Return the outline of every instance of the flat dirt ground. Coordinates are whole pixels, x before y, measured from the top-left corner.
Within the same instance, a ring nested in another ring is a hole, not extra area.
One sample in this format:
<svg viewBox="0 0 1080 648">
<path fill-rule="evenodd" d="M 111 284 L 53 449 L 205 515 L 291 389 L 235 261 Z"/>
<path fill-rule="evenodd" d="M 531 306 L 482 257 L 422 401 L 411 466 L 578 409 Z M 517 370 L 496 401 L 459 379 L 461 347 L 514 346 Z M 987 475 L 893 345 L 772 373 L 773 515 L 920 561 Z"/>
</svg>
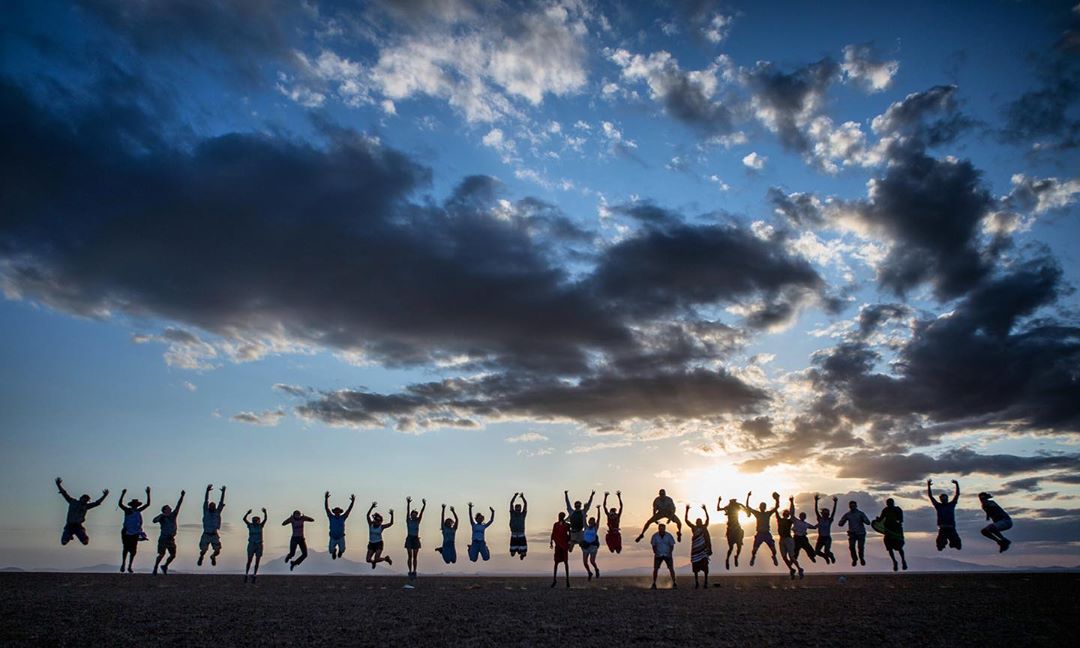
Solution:
<svg viewBox="0 0 1080 648">
<path fill-rule="evenodd" d="M 849 576 L 844 584 L 834 576 L 811 576 L 795 583 L 784 577 L 723 576 L 708 590 L 693 590 L 691 579 L 682 576 L 679 590 L 650 591 L 644 578 L 613 578 L 550 589 L 550 580 L 529 578 L 420 578 L 414 591 L 402 589 L 404 581 L 395 577 L 265 576 L 255 585 L 244 585 L 241 575 L 149 575 L 0 573 L 0 645 L 111 645 L 115 644 L 256 645 L 502 646 L 575 644 L 601 648 L 626 644 L 779 646 L 783 644 L 802 646 L 1071 646 L 1080 606 L 1080 574 L 918 574 Z"/>
</svg>

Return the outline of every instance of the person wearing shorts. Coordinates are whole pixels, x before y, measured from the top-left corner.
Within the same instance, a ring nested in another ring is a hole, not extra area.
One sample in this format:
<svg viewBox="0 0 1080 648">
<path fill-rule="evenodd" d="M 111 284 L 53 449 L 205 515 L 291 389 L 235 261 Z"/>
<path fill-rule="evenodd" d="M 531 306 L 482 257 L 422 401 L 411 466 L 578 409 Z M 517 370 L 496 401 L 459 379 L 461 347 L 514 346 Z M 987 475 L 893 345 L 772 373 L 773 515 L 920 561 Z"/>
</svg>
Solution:
<svg viewBox="0 0 1080 648">
<path fill-rule="evenodd" d="M 795 558 L 795 541 L 793 536 L 794 518 L 794 500 L 792 496 L 789 500 L 790 507 L 781 512 L 777 519 L 778 533 L 780 540 L 780 555 L 789 571 L 790 577 L 794 580 L 797 572 L 800 578 L 803 578 L 803 570 Z"/>
<path fill-rule="evenodd" d="M 121 532 L 122 550 L 122 559 L 120 569 L 121 574 L 125 571 L 125 560 L 127 564 L 126 571 L 133 574 L 133 561 L 136 555 L 139 542 L 148 539 L 142 528 L 142 512 L 150 506 L 150 497 L 151 489 L 147 486 L 145 490 L 147 501 L 145 505 L 137 499 L 131 499 L 126 506 L 123 501 L 126 494 L 126 488 L 122 492 L 119 499 L 118 506 L 124 513 L 124 518 Z"/>
<path fill-rule="evenodd" d="M 569 554 L 570 538 L 569 539 L 570 527 L 565 521 L 566 515 L 564 512 L 559 512 L 557 521 L 552 528 L 549 545 L 554 551 L 554 560 L 552 588 L 556 587 L 557 581 L 558 565 L 563 564 L 565 572 L 566 588 L 570 588 L 569 569 L 568 558 Z"/>
<path fill-rule="evenodd" d="M 244 582 L 248 582 L 250 571 L 250 582 L 254 584 L 263 552 L 263 531 L 268 517 L 266 508 L 262 508 L 262 517 L 249 518 L 253 510 L 248 510 L 243 517 L 248 533 L 247 554 Z M 254 570 L 252 571 L 252 563 L 254 559 Z"/>
<path fill-rule="evenodd" d="M 225 485 L 220 488 L 220 500 L 216 504 L 210 501 L 210 494 L 213 488 L 212 484 L 208 484 L 204 498 L 202 523 L 203 530 L 199 543 L 199 554 L 197 562 L 198 567 L 203 565 L 204 557 L 208 549 L 212 547 L 213 551 L 210 557 L 211 565 L 216 565 L 216 558 L 220 554 L 222 547 L 220 540 L 219 532 L 221 525 L 226 489 Z"/>
<path fill-rule="evenodd" d="M 406 524 L 407 534 L 404 545 L 407 553 L 407 559 L 408 575 L 410 579 L 415 579 L 417 574 L 417 568 L 418 556 L 421 545 L 419 534 L 419 530 L 426 507 L 426 499 L 422 499 L 422 508 L 418 511 L 411 509 L 412 499 L 410 495 L 406 500 Z"/>
<path fill-rule="evenodd" d="M 596 557 L 600 547 L 600 538 L 599 519 L 601 507 L 597 506 L 597 516 L 589 518 L 588 522 L 584 530 L 581 542 L 583 563 L 588 574 L 588 580 L 592 580 L 593 577 L 600 578 L 600 573 L 596 561 Z"/>
<path fill-rule="evenodd" d="M 837 506 L 838 498 L 834 496 L 832 499 L 833 505 L 831 512 L 825 508 L 819 508 L 820 495 L 815 494 L 814 506 L 817 519 L 817 529 L 818 533 L 814 549 L 816 554 L 824 558 L 827 564 L 835 564 L 836 560 L 835 556 L 831 550 L 832 539 L 831 536 L 831 526 L 834 520 Z"/>
<path fill-rule="evenodd" d="M 866 526 L 871 523 L 865 514 L 859 509 L 856 501 L 849 501 L 849 511 L 844 514 L 839 521 L 838 525 L 842 527 L 847 525 L 848 543 L 853 567 L 860 564 L 865 567 L 865 552 Z"/>
<path fill-rule="evenodd" d="M 453 519 L 447 517 L 446 512 L 447 506 L 443 504 L 440 518 L 442 519 L 442 533 L 443 541 L 441 546 L 434 549 L 441 554 L 445 564 L 455 564 L 457 559 L 456 548 L 456 534 L 459 524 L 459 519 L 453 506 L 450 509 Z"/>
<path fill-rule="evenodd" d="M 692 534 L 691 543 L 691 565 L 694 577 L 694 588 L 699 589 L 699 572 L 704 574 L 704 588 L 708 589 L 708 581 L 710 557 L 712 555 L 711 538 L 708 528 L 710 521 L 707 507 L 701 505 L 706 514 L 704 520 L 697 518 L 695 522 L 690 522 L 690 508 L 688 504 L 683 514 Z"/>
<path fill-rule="evenodd" d="M 652 508 L 653 512 L 651 517 L 646 521 L 640 533 L 634 542 L 640 542 L 644 537 L 649 527 L 654 523 L 659 523 L 660 520 L 666 520 L 669 522 L 674 522 L 677 528 L 676 539 L 681 542 L 681 528 L 682 524 L 677 515 L 674 500 L 666 494 L 666 490 L 660 489 L 657 496 L 654 500 Z"/>
<path fill-rule="evenodd" d="M 330 491 L 326 491 L 324 495 L 324 509 L 328 519 L 329 536 L 328 549 L 331 559 L 335 560 L 343 556 L 346 547 L 345 536 L 346 521 L 351 513 L 355 504 L 355 495 L 351 494 L 349 507 L 344 511 L 339 507 L 329 508 Z"/>
<path fill-rule="evenodd" d="M 1000 553 L 1009 549 L 1011 542 L 1001 533 L 1012 528 L 1013 524 L 1010 517 L 993 499 L 991 493 L 981 492 L 978 496 L 982 508 L 990 524 L 981 530 L 981 534 L 998 543 Z"/>
<path fill-rule="evenodd" d="M 61 545 L 66 546 L 73 538 L 78 539 L 82 545 L 88 545 L 89 537 L 85 529 L 85 519 L 88 511 L 101 505 L 110 493 L 108 489 L 103 490 L 102 496 L 93 502 L 88 494 L 83 494 L 77 499 L 71 497 L 62 485 L 62 478 L 58 477 L 54 480 L 60 494 L 68 504 L 68 511 L 65 524 L 61 536 Z"/>
<path fill-rule="evenodd" d="M 490 560 L 490 552 L 486 543 L 485 534 L 487 528 L 493 523 L 495 514 L 494 509 L 489 507 L 491 517 L 486 523 L 483 515 L 478 513 L 474 517 L 473 509 L 473 505 L 470 501 L 469 506 L 469 516 L 472 530 L 471 541 L 467 548 L 468 554 L 470 561 L 475 562 L 480 558 L 484 561 Z"/>
<path fill-rule="evenodd" d="M 381 514 L 373 512 L 378 504 L 373 501 L 366 515 L 369 527 L 369 541 L 365 561 L 374 569 L 379 562 L 385 562 L 389 565 L 393 565 L 390 556 L 383 556 L 384 544 L 382 535 L 384 530 L 391 527 L 394 522 L 394 509 L 389 509 L 390 521 L 384 524 Z"/>
<path fill-rule="evenodd" d="M 517 555 L 520 560 L 524 560 L 527 553 L 526 518 L 528 511 L 528 506 L 524 493 L 515 493 L 512 497 L 510 504 L 509 515 L 510 541 L 509 553 L 511 557 Z M 520 496 L 522 504 L 515 504 L 516 499 Z"/>
<path fill-rule="evenodd" d="M 739 503 L 735 498 L 731 498 L 726 506 L 721 507 L 722 497 L 718 497 L 717 506 L 717 511 L 725 513 L 727 522 L 726 529 L 726 536 L 728 547 L 724 568 L 730 570 L 732 554 L 734 550 L 734 563 L 737 568 L 743 544 L 744 532 L 738 516 L 745 511 L 750 514 L 749 510 Z"/>
<path fill-rule="evenodd" d="M 604 492 L 603 508 L 606 516 L 607 530 L 605 536 L 606 545 L 610 552 L 618 554 L 622 552 L 622 541 L 620 525 L 623 508 L 623 502 L 621 498 L 621 491 L 616 491 L 616 495 L 619 503 L 618 509 L 608 507 L 607 503 L 608 493 Z"/>
<path fill-rule="evenodd" d="M 592 492 L 587 503 L 583 505 L 581 501 L 575 501 L 572 506 L 568 495 L 568 491 L 564 490 L 564 497 L 567 515 L 567 521 L 570 527 L 570 541 L 569 550 L 572 551 L 574 547 L 582 544 L 587 515 L 592 506 L 593 500 L 595 495 L 595 491 Z"/>
<path fill-rule="evenodd" d="M 291 525 L 292 531 L 291 535 L 288 555 L 284 559 L 289 565 L 290 572 L 306 560 L 308 553 L 304 531 L 304 524 L 308 522 L 314 522 L 314 519 L 302 514 L 299 510 L 295 510 L 290 517 L 286 518 L 281 524 L 281 526 Z M 293 556 L 299 549 L 300 553 L 294 560 Z"/>
<path fill-rule="evenodd" d="M 175 558 L 177 553 L 176 537 L 178 525 L 177 518 L 186 493 L 183 489 L 174 509 L 167 504 L 161 508 L 161 513 L 153 518 L 152 522 L 160 525 L 160 530 L 157 545 L 157 555 L 152 574 L 158 574 L 159 566 L 163 575 L 168 575 L 168 568 Z M 161 562 L 168 552 L 168 559 L 163 563 Z"/>
<path fill-rule="evenodd" d="M 935 509 L 936 513 L 938 532 L 936 540 L 936 547 L 939 552 L 944 550 L 946 546 L 958 550 L 962 548 L 962 541 L 956 530 L 955 510 L 960 494 L 960 488 L 957 480 L 951 480 L 955 487 L 954 495 L 951 501 L 947 493 L 942 493 L 939 500 L 935 500 L 931 488 L 933 481 L 927 479 L 927 495 Z"/>
<path fill-rule="evenodd" d="M 673 589 L 677 589 L 677 584 L 673 564 L 673 553 L 676 541 L 670 534 L 666 532 L 666 526 L 662 523 L 658 525 L 658 531 L 651 537 L 650 542 L 654 557 L 651 589 L 656 589 L 656 582 L 659 569 L 661 565 L 666 565 L 670 575 Z"/>
<path fill-rule="evenodd" d="M 750 562 L 750 566 L 755 565 L 756 554 L 763 543 L 771 550 L 773 564 L 778 566 L 776 547 L 771 532 L 771 520 L 779 509 L 779 493 L 773 493 L 774 505 L 773 509 L 767 509 L 766 502 L 760 502 L 758 510 L 750 509 L 749 503 L 752 492 L 748 492 L 744 509 L 754 517 L 756 522 L 756 527 Z"/>
</svg>

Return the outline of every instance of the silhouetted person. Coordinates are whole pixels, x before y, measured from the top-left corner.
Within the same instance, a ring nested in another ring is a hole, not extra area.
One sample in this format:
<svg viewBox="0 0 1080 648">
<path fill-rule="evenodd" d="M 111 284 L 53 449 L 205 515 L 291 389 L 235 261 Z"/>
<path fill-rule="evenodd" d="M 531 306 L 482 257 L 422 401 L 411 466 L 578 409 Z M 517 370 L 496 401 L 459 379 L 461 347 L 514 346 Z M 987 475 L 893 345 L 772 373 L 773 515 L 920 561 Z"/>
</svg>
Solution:
<svg viewBox="0 0 1080 648">
<path fill-rule="evenodd" d="M 947 493 L 942 493 L 939 500 L 935 500 L 931 488 L 933 482 L 928 478 L 927 483 L 927 495 L 936 511 L 938 531 L 936 545 L 938 551 L 943 551 L 946 546 L 959 550 L 962 546 L 962 542 L 956 528 L 955 510 L 960 494 L 960 488 L 957 480 L 951 480 L 955 487 L 954 495 L 951 501 Z"/>
<path fill-rule="evenodd" d="M 176 535 L 178 529 L 177 518 L 186 493 L 183 489 L 174 509 L 166 504 L 161 509 L 161 513 L 153 518 L 152 522 L 160 525 L 159 536 L 157 546 L 157 553 L 153 573 L 157 575 L 160 564 L 162 574 L 167 575 L 169 567 L 177 555 Z M 168 552 L 168 559 L 162 564 L 162 560 Z"/>
<path fill-rule="evenodd" d="M 210 558 L 211 564 L 216 566 L 216 559 L 222 548 L 219 533 L 221 525 L 226 489 L 225 485 L 220 488 L 220 498 L 218 503 L 210 502 L 210 494 L 213 488 L 210 483 L 206 489 L 204 498 L 202 522 L 203 530 L 199 543 L 199 556 L 196 564 L 201 566 L 208 548 L 213 548 Z"/>
<path fill-rule="evenodd" d="M 591 509 L 595 494 L 595 490 L 591 492 L 588 502 L 583 506 L 582 501 L 575 501 L 572 506 L 568 495 L 568 491 L 564 490 L 564 497 L 567 515 L 567 521 L 570 527 L 570 541 L 569 550 L 572 551 L 575 546 L 582 545 L 585 524 L 588 513 Z"/>
<path fill-rule="evenodd" d="M 818 533 L 814 549 L 817 554 L 825 559 L 826 563 L 836 564 L 836 560 L 835 556 L 831 550 L 832 541 L 831 532 L 831 526 L 834 520 L 837 506 L 838 498 L 834 496 L 832 499 L 833 505 L 831 512 L 826 508 L 820 508 L 819 502 L 820 498 L 819 495 L 815 495 L 814 506 L 817 519 L 817 527 Z"/>
<path fill-rule="evenodd" d="M 58 476 L 55 480 L 59 492 L 69 506 L 65 524 L 61 537 L 61 545 L 66 546 L 73 537 L 79 540 L 81 544 L 85 545 L 89 544 L 89 537 L 84 527 L 86 515 L 89 510 L 100 506 L 110 493 L 108 489 L 103 490 L 102 495 L 98 500 L 92 501 L 88 494 L 83 494 L 77 499 L 71 497 L 62 485 L 62 479 Z"/>
<path fill-rule="evenodd" d="M 618 509 L 613 508 L 608 508 L 607 502 L 608 492 L 604 492 L 603 508 L 606 518 L 606 524 L 607 528 L 605 536 L 605 542 L 610 552 L 618 554 L 622 552 L 622 539 L 620 526 L 623 509 L 623 503 L 621 497 L 621 491 L 616 491 L 619 504 Z"/>
<path fill-rule="evenodd" d="M 849 510 L 841 518 L 838 525 L 842 527 L 847 525 L 848 543 L 853 567 L 857 565 L 865 566 L 865 553 L 866 525 L 871 524 L 865 513 L 858 509 L 857 501 L 849 501 Z"/>
<path fill-rule="evenodd" d="M 583 563 L 588 574 L 588 580 L 591 581 L 594 576 L 593 570 L 595 570 L 595 577 L 599 579 L 600 573 L 596 561 L 596 557 L 600 547 L 600 536 L 599 519 L 601 507 L 597 506 L 597 516 L 589 518 L 587 525 L 583 532 L 582 549 L 582 553 Z"/>
<path fill-rule="evenodd" d="M 523 561 L 528 550 L 526 531 L 526 518 L 528 511 L 527 501 L 523 493 L 515 493 L 510 502 L 509 516 L 510 542 L 509 552 L 511 557 L 516 555 Z M 516 504 L 515 500 L 520 496 L 522 504 Z"/>
<path fill-rule="evenodd" d="M 121 573 L 125 571 L 125 560 L 127 564 L 126 572 L 133 573 L 133 561 L 136 555 L 139 542 L 148 539 L 142 528 L 142 512 L 150 506 L 150 499 L 151 489 L 147 486 L 145 490 L 147 500 L 145 504 L 136 499 L 132 499 L 125 505 L 123 500 L 126 494 L 126 488 L 122 491 L 117 505 L 124 513 L 123 525 L 121 530 L 122 550 L 122 560 L 120 568 Z"/>
<path fill-rule="evenodd" d="M 392 566 L 392 558 L 382 555 L 384 548 L 383 531 L 394 524 L 394 510 L 389 508 L 390 522 L 384 524 L 382 515 L 378 513 L 372 513 L 377 505 L 376 501 L 372 503 L 366 515 L 369 528 L 369 540 L 365 560 L 373 570 L 380 561 Z"/>
<path fill-rule="evenodd" d="M 816 564 L 816 551 L 810 544 L 808 537 L 808 530 L 817 528 L 817 524 L 811 524 L 806 520 L 807 516 L 805 511 L 801 511 L 795 517 L 793 524 L 794 541 L 795 545 L 794 558 L 797 564 L 800 552 L 804 552 L 811 561 Z M 792 507 L 793 515 L 795 510 L 793 500 Z"/>
<path fill-rule="evenodd" d="M 441 528 L 443 540 L 441 546 L 436 548 L 436 551 L 440 553 L 443 559 L 445 564 L 455 564 L 457 559 L 455 539 L 457 530 L 459 525 L 459 519 L 453 506 L 449 507 L 454 519 L 446 518 L 446 505 L 442 503 L 442 509 L 441 514 L 442 524 Z"/>
<path fill-rule="evenodd" d="M 468 503 L 471 528 L 472 530 L 470 543 L 467 548 L 470 561 L 475 562 L 480 558 L 487 562 L 490 558 L 490 551 L 486 543 L 485 534 L 487 528 L 494 522 L 495 510 L 489 507 L 491 517 L 486 523 L 483 515 L 478 513 L 474 515 L 473 510 L 473 503 Z"/>
<path fill-rule="evenodd" d="M 342 557 L 346 548 L 346 522 L 352 511 L 355 504 L 355 495 L 351 494 L 349 499 L 350 503 L 347 509 L 343 511 L 340 507 L 329 508 L 330 491 L 326 491 L 324 497 L 324 508 L 328 518 L 329 538 L 328 549 L 331 559 Z"/>
<path fill-rule="evenodd" d="M 687 504 L 683 515 L 692 534 L 691 545 L 691 565 L 694 578 L 694 588 L 699 589 L 699 572 L 704 574 L 704 587 L 708 589 L 709 562 L 712 554 L 711 537 L 708 528 L 710 521 L 707 508 L 702 503 L 702 507 L 705 512 L 705 519 L 697 518 L 695 522 L 690 522 L 690 508 Z"/>
<path fill-rule="evenodd" d="M 676 539 L 681 542 L 681 522 L 677 515 L 674 501 L 666 493 L 665 489 L 660 489 L 657 496 L 654 500 L 652 509 L 653 511 L 652 516 L 647 520 L 635 542 L 640 542 L 644 537 L 646 532 L 651 524 L 657 523 L 661 520 L 667 520 L 675 523 L 677 530 Z"/>
<path fill-rule="evenodd" d="M 781 557 L 789 570 L 790 577 L 794 579 L 797 573 L 802 579 L 804 572 L 795 555 L 795 541 L 793 535 L 793 530 L 795 519 L 794 514 L 795 510 L 794 497 L 789 497 L 789 507 L 780 513 L 777 519 L 778 527 L 778 534 L 780 538 L 780 551 Z"/>
<path fill-rule="evenodd" d="M 406 498 L 406 524 L 407 534 L 404 547 L 407 553 L 407 559 L 408 577 L 415 578 L 417 574 L 418 555 L 421 545 L 419 534 L 420 527 L 426 507 L 426 499 L 422 499 L 422 506 L 419 511 L 411 509 L 412 496 Z"/>
<path fill-rule="evenodd" d="M 773 509 L 767 509 L 766 502 L 761 502 L 757 510 L 751 509 L 749 503 L 752 492 L 748 492 L 744 509 L 755 518 L 756 527 L 750 562 L 750 566 L 755 565 L 756 554 L 763 543 L 770 549 L 773 563 L 778 567 L 777 550 L 771 532 L 771 520 L 779 509 L 779 493 L 773 492 L 774 504 Z"/>
<path fill-rule="evenodd" d="M 739 514 L 745 511 L 749 514 L 752 513 L 734 498 L 731 498 L 726 506 L 721 507 L 722 496 L 717 499 L 717 511 L 725 513 L 726 517 L 726 536 L 728 548 L 725 560 L 725 568 L 730 570 L 732 554 L 734 550 L 734 561 L 736 568 L 743 544 L 744 536 L 744 531 L 739 520 Z"/>
<path fill-rule="evenodd" d="M 553 525 L 550 538 L 550 546 L 554 551 L 554 560 L 552 588 L 556 587 L 558 567 L 560 563 L 564 565 L 566 582 L 566 587 L 570 588 L 569 569 L 568 561 L 570 542 L 570 527 L 565 521 L 566 513 L 560 511 L 557 522 Z"/>
<path fill-rule="evenodd" d="M 906 571 L 908 567 L 903 547 L 905 543 L 903 528 L 903 511 L 895 503 L 894 499 L 888 497 L 885 507 L 877 519 L 881 521 L 884 530 L 883 539 L 884 545 L 892 562 L 894 572 L 898 571 L 898 565 L 894 553 L 899 553 L 902 569 Z"/>
<path fill-rule="evenodd" d="M 998 543 L 1000 552 L 1005 552 L 1012 543 L 1001 533 L 1013 527 L 1010 516 L 992 499 L 992 494 L 982 491 L 978 496 L 981 506 L 986 515 L 986 519 L 992 522 L 981 530 L 982 535 Z"/>
<path fill-rule="evenodd" d="M 308 553 L 304 531 L 304 524 L 307 522 L 314 522 L 313 518 L 302 514 L 299 510 L 295 510 L 290 517 L 286 518 L 281 524 L 283 526 L 291 525 L 291 535 L 288 555 L 284 559 L 289 566 L 291 572 L 306 559 Z M 293 557 L 298 549 L 300 552 L 299 556 L 294 559 Z"/>
<path fill-rule="evenodd" d="M 253 510 L 248 510 L 243 517 L 248 533 L 247 558 L 244 581 L 248 582 L 249 571 L 251 583 L 255 582 L 263 551 L 263 530 L 266 524 L 268 515 L 266 509 L 262 508 L 262 517 L 249 518 Z M 252 572 L 252 562 L 254 558 L 254 569 Z"/>
<path fill-rule="evenodd" d="M 666 526 L 661 523 L 658 526 L 658 531 L 651 537 L 650 542 L 654 557 L 654 564 L 653 568 L 651 589 L 656 589 L 656 584 L 658 572 L 661 565 L 666 565 L 670 575 L 673 589 L 677 588 L 677 584 L 673 564 L 673 553 L 676 541 L 670 534 L 666 532 Z"/>
</svg>

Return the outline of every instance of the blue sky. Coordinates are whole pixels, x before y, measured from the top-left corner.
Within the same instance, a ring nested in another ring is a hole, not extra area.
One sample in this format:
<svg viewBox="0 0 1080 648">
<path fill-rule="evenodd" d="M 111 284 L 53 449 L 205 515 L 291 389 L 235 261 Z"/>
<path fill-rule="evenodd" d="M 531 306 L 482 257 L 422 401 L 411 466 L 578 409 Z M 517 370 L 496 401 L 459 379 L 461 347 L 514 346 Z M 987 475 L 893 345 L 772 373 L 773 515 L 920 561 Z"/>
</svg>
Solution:
<svg viewBox="0 0 1080 648">
<path fill-rule="evenodd" d="M 1017 518 L 1017 545 L 1005 556 L 977 535 L 976 499 L 965 499 L 968 545 L 951 559 L 1004 566 L 1076 564 L 1080 330 L 1077 325 L 1080 164 L 1080 8 L 1069 3 L 785 3 L 403 2 L 140 3 L 16 2 L 0 31 L 0 118 L 5 176 L 0 188 L 0 445 L 4 459 L 0 565 L 77 567 L 114 560 L 115 502 L 90 514 L 91 547 L 58 547 L 63 505 L 50 484 L 60 474 L 72 492 L 155 488 L 155 506 L 188 489 L 184 522 L 193 523 L 205 483 L 230 485 L 230 544 L 240 547 L 239 518 L 248 507 L 319 512 L 323 490 L 402 510 L 405 496 L 504 509 L 514 490 L 530 495 L 530 532 L 542 537 L 561 504 L 561 491 L 624 490 L 628 528 L 641 523 L 655 489 L 666 486 L 680 504 L 777 489 L 807 505 L 811 493 L 851 494 L 873 512 L 891 494 L 909 511 L 914 554 L 933 564 L 932 521 L 919 488 L 958 477 L 969 495 L 990 488 Z M 523 570 L 497 555 L 492 570 Z M 267 541 L 282 550 L 288 535 L 274 531 Z M 619 564 L 645 564 L 633 550 Z"/>
</svg>

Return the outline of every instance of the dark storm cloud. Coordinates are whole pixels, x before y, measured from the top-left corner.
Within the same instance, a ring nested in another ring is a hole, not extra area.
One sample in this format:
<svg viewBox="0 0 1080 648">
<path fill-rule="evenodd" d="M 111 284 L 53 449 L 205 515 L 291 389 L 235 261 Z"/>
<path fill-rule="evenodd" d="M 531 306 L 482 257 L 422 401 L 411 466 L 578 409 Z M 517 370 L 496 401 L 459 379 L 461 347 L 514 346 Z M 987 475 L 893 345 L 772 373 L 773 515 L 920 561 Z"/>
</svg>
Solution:
<svg viewBox="0 0 1080 648">
<path fill-rule="evenodd" d="M 770 187 L 767 192 L 766 199 L 774 207 L 774 211 L 785 218 L 793 225 L 797 227 L 816 227 L 822 225 L 825 221 L 822 210 L 821 202 L 811 193 L 785 193 L 780 187 Z"/>
<path fill-rule="evenodd" d="M 905 138 L 907 147 L 916 146 L 920 148 L 938 146 L 952 141 L 975 126 L 976 122 L 959 111 L 956 85 L 939 85 L 924 91 L 909 94 L 901 101 L 891 104 L 887 110 L 872 121 L 872 129 L 881 136 L 897 136 Z"/>
<path fill-rule="evenodd" d="M 921 453 L 902 455 L 866 451 L 849 454 L 832 462 L 837 468 L 837 476 L 843 478 L 857 478 L 894 484 L 922 481 L 935 475 L 969 475 L 975 473 L 997 476 L 1005 476 L 1034 471 L 1075 467 L 1080 459 L 1080 455 L 1074 454 L 1023 456 L 1002 454 L 986 455 L 967 449 L 946 450 L 936 457 Z"/>
<path fill-rule="evenodd" d="M 824 101 L 826 92 L 830 84 L 838 78 L 839 65 L 828 57 L 788 72 L 781 71 L 770 63 L 760 63 L 747 74 L 747 82 L 753 94 L 752 103 L 760 119 L 776 131 L 782 145 L 791 150 L 803 153 L 810 149 L 812 143 L 805 131 L 805 121 L 814 114 Z"/>
</svg>

